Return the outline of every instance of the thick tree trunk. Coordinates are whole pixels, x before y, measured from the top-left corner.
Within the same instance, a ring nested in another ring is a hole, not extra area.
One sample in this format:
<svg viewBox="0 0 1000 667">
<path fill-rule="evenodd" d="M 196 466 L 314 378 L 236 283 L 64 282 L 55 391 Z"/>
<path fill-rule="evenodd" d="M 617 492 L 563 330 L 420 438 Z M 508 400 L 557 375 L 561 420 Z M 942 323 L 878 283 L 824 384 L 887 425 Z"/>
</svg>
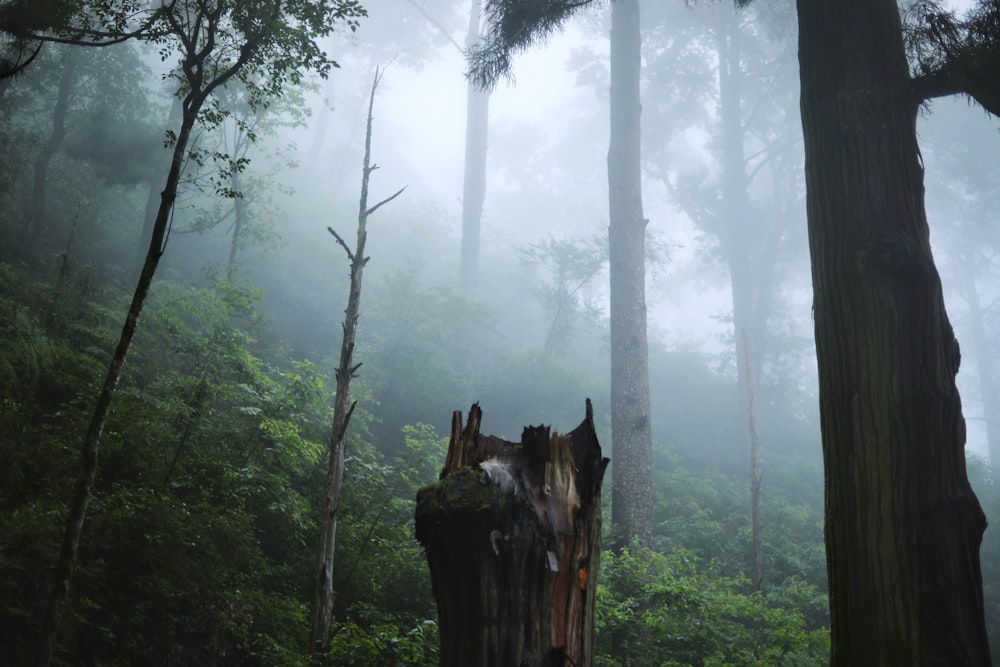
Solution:
<svg viewBox="0 0 1000 667">
<path fill-rule="evenodd" d="M 895 0 L 798 0 L 801 109 L 805 139 L 808 219 L 814 293 L 814 321 L 819 372 L 821 420 L 826 481 L 826 535 L 834 665 L 990 665 L 985 627 L 979 549 L 986 520 L 966 477 L 965 428 L 955 381 L 960 353 L 945 311 L 940 281 L 931 254 L 923 196 L 923 174 L 914 128 L 919 99 L 912 92 L 901 36 L 899 11 Z"/>
<path fill-rule="evenodd" d="M 525 427 L 519 444 L 479 434 L 482 411 L 474 404 L 463 431 L 460 412 L 454 413 L 447 460 L 438 483 L 422 488 L 417 495 L 416 535 L 426 551 L 439 617 L 442 667 L 592 666 L 594 657 L 594 606 L 599 566 L 601 530 L 600 491 L 608 459 L 604 458 L 594 430 L 592 408 L 588 399 L 585 420 L 568 435 L 550 434 L 548 426 Z"/>
<path fill-rule="evenodd" d="M 460 267 L 460 286 L 470 292 L 475 292 L 478 285 L 481 225 L 486 191 L 486 170 L 490 92 L 478 89 L 470 80 L 468 85 L 462 211 L 462 233 Z M 468 51 L 480 42 L 480 24 L 481 0 L 472 0 L 465 46 Z"/>
<path fill-rule="evenodd" d="M 612 445 L 615 461 L 612 471 L 614 498 L 612 516 L 616 546 L 622 546 L 635 537 L 645 546 L 652 546 L 653 520 L 652 456 L 644 263 L 646 221 L 643 216 L 641 192 L 639 75 L 640 71 L 640 36 L 638 0 L 618 0 L 612 3 L 610 108 L 610 144 L 608 153 L 611 374 L 611 405 Z"/>
</svg>

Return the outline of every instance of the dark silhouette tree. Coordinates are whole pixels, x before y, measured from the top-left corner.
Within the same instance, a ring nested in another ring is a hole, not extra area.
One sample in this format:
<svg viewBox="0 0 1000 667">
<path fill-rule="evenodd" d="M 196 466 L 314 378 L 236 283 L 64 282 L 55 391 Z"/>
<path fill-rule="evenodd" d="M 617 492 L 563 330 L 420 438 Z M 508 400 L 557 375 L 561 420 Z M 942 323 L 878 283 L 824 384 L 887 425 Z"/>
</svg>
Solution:
<svg viewBox="0 0 1000 667">
<path fill-rule="evenodd" d="M 833 6 L 813 0 L 798 0 L 801 106 L 806 156 L 807 201 L 826 489 L 826 537 L 831 611 L 832 664 L 991 664 L 984 619 L 979 549 L 986 520 L 966 477 L 965 426 L 955 379 L 961 356 L 944 307 L 941 284 L 931 253 L 923 195 L 923 170 L 915 130 L 917 108 L 928 98 L 963 91 L 978 95 L 980 70 L 972 60 L 947 59 L 923 65 L 926 72 L 913 78 L 907 65 L 899 7 L 893 0 L 852 0 Z M 979 99 L 990 108 L 989 95 Z"/>
<path fill-rule="evenodd" d="M 149 246 L 119 338 L 83 440 L 81 470 L 69 508 L 69 515 L 42 627 L 35 664 L 49 665 L 68 594 L 83 527 L 97 471 L 97 459 L 101 438 L 136 330 L 140 315 L 168 238 L 169 222 L 185 161 L 189 156 L 190 136 L 215 91 L 236 77 L 253 92 L 253 104 L 264 106 L 289 81 L 297 81 L 307 68 L 325 74 L 332 64 L 315 43 L 315 38 L 331 31 L 335 24 L 345 22 L 353 28 L 364 10 L 352 0 L 335 0 L 306 4 L 286 4 L 281 0 L 261 0 L 253 2 L 211 2 L 174 0 L 156 12 L 156 27 L 147 35 L 166 58 L 177 52 L 180 63 L 171 75 L 178 80 L 182 104 L 180 129 L 167 133 L 173 152 Z M 265 84 L 254 84 L 253 73 L 266 72 Z M 208 119 L 219 118 L 219 107 L 214 107 Z"/>
<path fill-rule="evenodd" d="M 933 2 L 919 3 L 911 36 L 916 71 L 909 70 L 900 11 L 895 0 L 797 0 L 801 107 L 806 156 L 807 202 L 826 490 L 826 537 L 831 610 L 832 664 L 990 665 L 990 654 L 985 626 L 979 549 L 986 520 L 968 480 L 964 454 L 965 428 L 955 377 L 961 356 L 945 311 L 940 280 L 932 257 L 923 198 L 923 169 L 916 137 L 916 115 L 921 104 L 935 97 L 965 93 L 995 115 L 1000 113 L 1000 1 L 984 0 L 966 21 L 957 21 Z M 505 72 L 512 54 L 553 29 L 580 5 L 561 1 L 533 4 L 522 12 L 520 5 L 498 0 L 492 5 L 496 32 L 473 65 L 487 81 Z"/>
</svg>

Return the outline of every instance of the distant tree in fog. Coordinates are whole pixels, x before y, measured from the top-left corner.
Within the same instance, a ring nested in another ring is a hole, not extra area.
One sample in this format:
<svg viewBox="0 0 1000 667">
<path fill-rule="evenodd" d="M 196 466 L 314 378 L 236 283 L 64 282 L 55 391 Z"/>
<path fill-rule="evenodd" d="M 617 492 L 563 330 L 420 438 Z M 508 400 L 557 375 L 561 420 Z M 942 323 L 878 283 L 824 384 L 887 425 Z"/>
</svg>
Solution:
<svg viewBox="0 0 1000 667">
<path fill-rule="evenodd" d="M 607 160 L 609 196 L 609 241 L 611 372 L 612 470 L 613 493 L 612 522 L 615 527 L 615 545 L 620 547 L 635 537 L 646 546 L 652 546 L 653 512 L 652 446 L 645 283 L 646 232 L 648 222 L 643 215 L 641 185 L 641 133 L 640 110 L 641 32 L 638 0 L 621 0 L 611 5 L 610 76 L 610 141 Z M 490 90 L 501 77 L 509 77 L 512 53 L 524 50 L 559 27 L 565 19 L 584 4 L 559 0 L 529 7 L 499 0 L 485 3 L 488 25 L 484 42 L 470 52 L 470 78 L 479 86 Z"/>
<path fill-rule="evenodd" d="M 925 99 L 966 93 L 992 113 L 1000 115 L 1000 2 L 984 0 L 966 22 L 958 22 L 933 1 L 917 3 L 910 43 L 916 70 L 909 72 L 899 6 L 895 0 L 797 1 L 802 118 L 806 157 L 807 202 L 826 485 L 826 533 L 832 629 L 832 664 L 991 664 L 984 619 L 979 547 L 986 520 L 966 476 L 964 423 L 955 378 L 959 362 L 959 350 L 945 312 L 940 280 L 931 253 L 923 196 L 923 172 L 916 137 L 916 113 Z M 527 7 L 498 0 L 492 6 L 495 38 L 481 50 L 477 68 L 488 81 L 506 72 L 512 52 L 524 49 L 586 3 L 548 2 Z"/>
</svg>

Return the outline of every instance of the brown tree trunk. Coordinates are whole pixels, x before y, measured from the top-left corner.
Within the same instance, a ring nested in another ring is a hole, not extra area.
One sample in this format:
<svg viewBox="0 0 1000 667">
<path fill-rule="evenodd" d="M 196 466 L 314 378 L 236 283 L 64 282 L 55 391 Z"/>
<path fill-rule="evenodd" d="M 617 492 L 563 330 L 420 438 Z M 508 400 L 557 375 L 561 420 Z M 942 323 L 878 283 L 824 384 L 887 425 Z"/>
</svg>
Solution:
<svg viewBox="0 0 1000 667">
<path fill-rule="evenodd" d="M 960 353 L 944 308 L 941 285 L 931 254 L 923 196 L 923 174 L 915 130 L 919 97 L 913 93 L 901 37 L 901 23 L 896 0 L 798 0 L 801 109 L 805 140 L 808 223 L 811 256 L 825 474 L 826 529 L 833 665 L 942 665 L 985 666 L 991 663 L 984 618 L 979 549 L 986 520 L 966 477 L 965 428 L 955 381 Z"/>
<path fill-rule="evenodd" d="M 622 546 L 635 537 L 646 546 L 652 546 L 653 522 L 653 491 L 646 304 L 645 299 L 645 234 L 647 221 L 643 217 L 641 192 L 639 79 L 640 69 L 640 36 L 638 0 L 619 0 L 612 3 L 610 110 L 610 142 L 608 155 L 609 201 L 609 236 L 612 448 L 616 461 L 612 469 L 614 498 L 612 516 L 616 546 Z"/>
<path fill-rule="evenodd" d="M 601 530 L 600 491 L 608 459 L 604 458 L 594 430 L 592 407 L 588 399 L 585 420 L 568 435 L 550 434 L 548 426 L 526 427 L 518 444 L 479 434 L 482 411 L 474 404 L 463 431 L 460 412 L 454 412 L 450 445 L 440 481 L 417 492 L 416 535 L 426 551 L 439 618 L 442 667 L 592 666 L 594 657 L 594 606 L 599 566 Z"/>
</svg>

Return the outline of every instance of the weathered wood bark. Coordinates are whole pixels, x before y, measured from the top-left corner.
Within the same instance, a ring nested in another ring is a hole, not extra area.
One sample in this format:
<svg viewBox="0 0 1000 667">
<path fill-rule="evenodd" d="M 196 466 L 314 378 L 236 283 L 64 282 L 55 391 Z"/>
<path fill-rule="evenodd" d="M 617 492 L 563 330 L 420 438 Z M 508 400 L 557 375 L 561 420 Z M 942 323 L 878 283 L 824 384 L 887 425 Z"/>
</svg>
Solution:
<svg viewBox="0 0 1000 667">
<path fill-rule="evenodd" d="M 612 512 L 615 546 L 623 546 L 636 536 L 644 546 L 652 546 L 653 524 L 653 475 L 648 363 L 647 320 L 645 293 L 645 238 L 647 221 L 643 215 L 641 192 L 640 133 L 640 32 L 638 0 L 620 0 L 613 3 L 610 51 L 610 142 L 607 160 L 609 187 L 609 233 L 612 449 L 616 460 L 612 470 L 614 497 Z"/>
<path fill-rule="evenodd" d="M 369 259 L 365 254 L 368 217 L 383 205 L 399 196 L 405 188 L 401 189 L 391 196 L 370 207 L 368 203 L 368 190 L 371 173 L 378 167 L 371 163 L 371 146 L 374 97 L 383 73 L 377 69 L 370 92 L 355 250 L 351 250 L 343 239 L 331 226 L 327 229 L 346 253 L 350 262 L 350 278 L 348 299 L 342 328 L 341 349 L 336 375 L 334 414 L 328 445 L 329 449 L 328 471 L 320 521 L 320 542 L 318 550 L 309 642 L 310 650 L 318 657 L 328 649 L 334 602 L 333 574 L 337 527 L 343 480 L 347 430 L 356 402 L 351 400 L 351 384 L 361 363 L 355 364 L 353 356 L 360 308 L 364 269 Z"/>
<path fill-rule="evenodd" d="M 479 434 L 482 411 L 474 404 L 463 431 L 460 412 L 454 412 L 448 457 L 439 482 L 422 488 L 417 495 L 416 537 L 425 547 L 439 613 L 442 666 L 450 667 L 592 666 L 594 653 L 594 607 L 600 551 L 601 525 L 600 491 L 608 459 L 603 457 L 594 429 L 592 407 L 588 399 L 585 420 L 568 435 L 550 434 L 548 426 L 526 427 L 518 444 Z"/>
<path fill-rule="evenodd" d="M 805 143 L 808 223 L 814 294 L 814 316 L 825 471 L 826 531 L 833 665 L 942 665 L 985 666 L 991 663 L 985 627 L 979 550 L 986 519 L 966 477 L 965 427 L 955 380 L 960 352 L 945 311 L 940 280 L 932 258 L 923 195 L 923 174 L 915 127 L 920 96 L 915 93 L 904 53 L 897 0 L 798 0 L 801 107 Z"/>
</svg>

